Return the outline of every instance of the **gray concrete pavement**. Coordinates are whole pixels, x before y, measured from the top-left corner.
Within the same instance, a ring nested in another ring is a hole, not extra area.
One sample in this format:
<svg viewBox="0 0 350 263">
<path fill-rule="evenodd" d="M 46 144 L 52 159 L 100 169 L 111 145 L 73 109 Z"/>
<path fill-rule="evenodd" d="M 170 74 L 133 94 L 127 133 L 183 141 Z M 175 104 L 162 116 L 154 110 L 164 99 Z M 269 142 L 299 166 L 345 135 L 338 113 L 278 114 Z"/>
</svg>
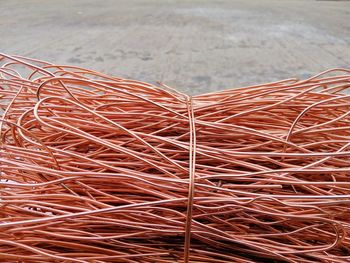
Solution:
<svg viewBox="0 0 350 263">
<path fill-rule="evenodd" d="M 350 1 L 283 0 L 189 1 L 164 1 L 62 0 L 58 1 L 38 0 L 0 0 L 0 52 L 23 55 L 50 61 L 59 64 L 69 64 L 91 68 L 118 76 L 136 79 L 154 83 L 159 80 L 179 90 L 194 94 L 292 77 L 305 77 L 332 67 L 350 67 Z"/>
</svg>

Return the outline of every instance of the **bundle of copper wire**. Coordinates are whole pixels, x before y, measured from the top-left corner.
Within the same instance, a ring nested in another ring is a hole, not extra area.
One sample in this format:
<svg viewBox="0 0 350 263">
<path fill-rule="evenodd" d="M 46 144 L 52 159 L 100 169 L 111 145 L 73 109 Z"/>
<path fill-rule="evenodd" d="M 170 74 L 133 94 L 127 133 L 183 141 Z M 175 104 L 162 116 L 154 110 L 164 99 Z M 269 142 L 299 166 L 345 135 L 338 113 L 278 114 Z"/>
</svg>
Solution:
<svg viewBox="0 0 350 263">
<path fill-rule="evenodd" d="M 348 262 L 350 258 L 350 183 L 348 175 L 350 171 L 350 96 L 345 92 L 350 86 L 350 70 L 340 69 L 330 70 L 305 80 L 292 79 L 196 96 L 188 96 L 161 84 L 157 86 L 133 80 L 117 78 L 83 68 L 53 64 L 23 57 L 0 54 L 0 69 L 1 124 L 0 189 L 0 257 L 3 262 L 222 262 Z"/>
</svg>

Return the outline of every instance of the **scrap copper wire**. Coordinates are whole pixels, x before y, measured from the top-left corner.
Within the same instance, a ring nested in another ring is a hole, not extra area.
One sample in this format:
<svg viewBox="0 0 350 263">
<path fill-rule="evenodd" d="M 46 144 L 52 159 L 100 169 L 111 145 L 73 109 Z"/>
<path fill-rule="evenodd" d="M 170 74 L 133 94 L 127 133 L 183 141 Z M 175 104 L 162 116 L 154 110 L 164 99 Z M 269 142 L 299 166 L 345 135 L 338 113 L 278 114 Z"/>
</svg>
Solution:
<svg viewBox="0 0 350 263">
<path fill-rule="evenodd" d="M 0 125 L 1 142 L 0 171 L 0 252 L 1 262 L 195 262 L 350 262 L 350 183 L 348 175 L 350 171 L 350 95 L 346 92 L 350 87 L 350 69 L 333 69 L 305 80 L 289 79 L 248 87 L 233 89 L 191 97 L 163 85 L 157 86 L 138 81 L 113 77 L 94 71 L 73 66 L 59 65 L 23 57 L 0 54 L 0 107 L 2 111 Z"/>
</svg>

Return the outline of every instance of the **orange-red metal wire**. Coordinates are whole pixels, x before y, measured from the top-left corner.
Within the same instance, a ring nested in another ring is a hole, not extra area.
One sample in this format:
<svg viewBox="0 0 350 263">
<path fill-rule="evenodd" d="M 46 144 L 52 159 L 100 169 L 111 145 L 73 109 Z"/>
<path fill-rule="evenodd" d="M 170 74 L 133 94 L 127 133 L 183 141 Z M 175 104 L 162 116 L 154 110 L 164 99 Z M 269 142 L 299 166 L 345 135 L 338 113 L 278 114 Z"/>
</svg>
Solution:
<svg viewBox="0 0 350 263">
<path fill-rule="evenodd" d="M 350 96 L 346 93 L 350 86 L 350 71 L 345 69 L 330 70 L 305 80 L 289 79 L 276 82 L 190 97 L 163 85 L 157 86 L 133 80 L 112 77 L 94 71 L 72 66 L 58 65 L 23 57 L 0 54 L 0 93 L 2 113 L 0 124 L 1 143 L 0 170 L 0 262 L 280 262 L 348 262 L 350 253 L 350 149 Z"/>
</svg>

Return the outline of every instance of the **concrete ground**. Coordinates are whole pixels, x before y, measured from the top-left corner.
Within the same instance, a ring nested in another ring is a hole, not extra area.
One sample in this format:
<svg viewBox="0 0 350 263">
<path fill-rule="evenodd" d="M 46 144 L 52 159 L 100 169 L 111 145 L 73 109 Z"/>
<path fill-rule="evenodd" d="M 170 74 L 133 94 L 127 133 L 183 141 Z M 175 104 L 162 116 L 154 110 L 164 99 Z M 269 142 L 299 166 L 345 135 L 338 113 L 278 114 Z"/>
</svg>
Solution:
<svg viewBox="0 0 350 263">
<path fill-rule="evenodd" d="M 177 1 L 154 0 L 150 1 L 76 0 L 49 1 L 45 0 L 0 0 L 0 52 L 23 55 L 50 61 L 59 64 L 68 64 L 91 68 L 118 76 L 152 82 L 161 81 L 173 87 L 191 94 L 196 94 L 238 86 L 254 84 L 292 77 L 306 77 L 332 67 L 350 67 L 350 1 L 284 0 L 267 0 Z"/>
</svg>

